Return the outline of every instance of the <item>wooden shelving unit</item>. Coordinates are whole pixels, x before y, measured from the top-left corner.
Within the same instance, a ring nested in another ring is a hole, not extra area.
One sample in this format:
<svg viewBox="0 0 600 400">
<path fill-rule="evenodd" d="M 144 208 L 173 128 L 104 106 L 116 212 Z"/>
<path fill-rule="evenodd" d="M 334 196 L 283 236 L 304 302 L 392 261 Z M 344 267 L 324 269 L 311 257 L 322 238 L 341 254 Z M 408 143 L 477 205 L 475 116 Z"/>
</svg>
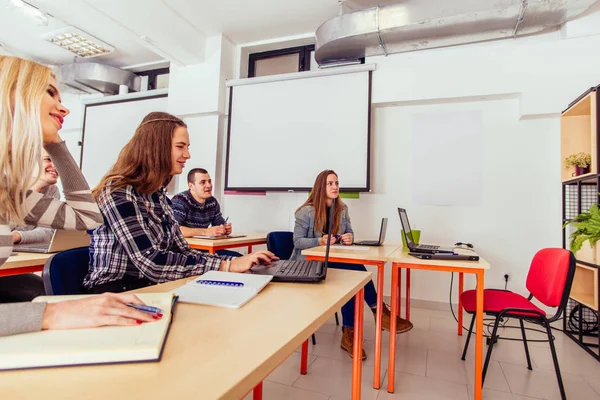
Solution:
<svg viewBox="0 0 600 400">
<path fill-rule="evenodd" d="M 592 162 L 590 167 L 590 173 L 586 176 L 593 176 L 598 174 L 598 139 L 597 116 L 597 92 L 595 90 L 588 93 L 562 113 L 561 118 L 561 163 L 562 169 L 561 180 L 564 182 L 572 179 L 574 170 L 565 168 L 565 158 L 571 154 L 583 152 L 591 155 Z"/>
<path fill-rule="evenodd" d="M 589 89 L 570 104 L 561 116 L 561 162 L 562 168 L 561 175 L 563 199 L 562 222 L 568 221 L 587 209 L 593 204 L 600 204 L 600 199 L 598 193 L 600 189 L 600 164 L 598 158 L 600 151 L 599 125 L 600 103 L 598 97 L 600 86 Z M 586 241 L 581 250 L 575 255 L 577 259 L 576 270 L 569 298 L 576 302 L 570 313 L 565 314 L 563 326 L 565 334 L 598 360 L 600 361 L 600 329 L 589 333 L 589 327 L 585 329 L 581 322 L 583 318 L 583 306 L 589 308 L 588 312 L 595 313 L 596 319 L 600 318 L 599 311 L 600 261 L 600 241 L 593 250 Z M 591 154 L 590 173 L 573 177 L 574 168 L 565 168 L 565 158 L 571 154 L 581 152 Z M 563 228 L 563 248 L 569 248 L 570 243 L 567 230 Z M 573 321 L 578 321 L 578 328 L 573 329 L 574 324 L 569 319 L 575 317 Z"/>
</svg>

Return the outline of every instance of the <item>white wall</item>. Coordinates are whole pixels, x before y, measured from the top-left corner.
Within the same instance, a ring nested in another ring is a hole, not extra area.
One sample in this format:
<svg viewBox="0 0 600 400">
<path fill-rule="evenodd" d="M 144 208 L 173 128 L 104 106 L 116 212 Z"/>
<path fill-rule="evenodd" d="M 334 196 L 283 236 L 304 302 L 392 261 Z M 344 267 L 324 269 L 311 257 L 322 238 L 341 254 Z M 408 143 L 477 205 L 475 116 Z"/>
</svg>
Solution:
<svg viewBox="0 0 600 400">
<path fill-rule="evenodd" d="M 599 12 L 568 24 L 561 30 L 531 37 L 369 58 L 366 63 L 377 63 L 377 69 L 373 74 L 373 113 L 372 194 L 362 194 L 358 200 L 347 200 L 357 237 L 377 237 L 380 217 L 389 216 L 388 242 L 400 242 L 400 226 L 395 207 L 406 206 L 413 224 L 423 231 L 421 241 L 435 243 L 472 242 L 493 267 L 486 275 L 486 287 L 504 287 L 503 274 L 510 273 L 509 288 L 524 293 L 525 278 L 531 258 L 540 247 L 561 247 L 561 212 L 559 114 L 571 101 L 588 88 L 600 84 L 600 41 Z M 482 110 L 484 125 L 483 203 L 477 207 L 424 207 L 412 203 L 411 180 L 411 114 L 418 112 L 445 112 L 455 110 Z M 306 197 L 301 194 L 269 193 L 265 196 L 226 195 L 222 200 L 224 210 L 238 229 L 267 231 L 292 228 L 293 220 L 289 215 Z M 412 280 L 412 298 L 447 302 L 450 276 L 446 274 L 415 271 Z M 390 273 L 387 269 L 385 295 L 389 295 Z M 474 288 L 474 280 L 468 279 L 465 286 Z"/>
</svg>

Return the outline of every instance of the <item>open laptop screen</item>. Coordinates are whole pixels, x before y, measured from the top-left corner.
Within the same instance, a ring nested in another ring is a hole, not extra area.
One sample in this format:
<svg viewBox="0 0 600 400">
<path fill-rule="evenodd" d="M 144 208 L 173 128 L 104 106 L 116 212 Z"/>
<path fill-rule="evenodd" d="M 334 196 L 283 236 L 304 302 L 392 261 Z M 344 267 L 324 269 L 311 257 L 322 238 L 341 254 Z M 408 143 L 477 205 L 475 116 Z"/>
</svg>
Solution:
<svg viewBox="0 0 600 400">
<path fill-rule="evenodd" d="M 398 208 L 398 210 L 401 222 L 402 228 L 404 234 L 406 239 L 407 245 L 410 248 L 414 246 L 414 242 L 411 229 L 409 223 L 408 218 L 406 213 L 406 209 Z"/>
<path fill-rule="evenodd" d="M 380 230 L 379 240 L 379 244 L 383 244 L 385 240 L 388 219 L 386 218 L 382 218 L 382 222 Z"/>
</svg>

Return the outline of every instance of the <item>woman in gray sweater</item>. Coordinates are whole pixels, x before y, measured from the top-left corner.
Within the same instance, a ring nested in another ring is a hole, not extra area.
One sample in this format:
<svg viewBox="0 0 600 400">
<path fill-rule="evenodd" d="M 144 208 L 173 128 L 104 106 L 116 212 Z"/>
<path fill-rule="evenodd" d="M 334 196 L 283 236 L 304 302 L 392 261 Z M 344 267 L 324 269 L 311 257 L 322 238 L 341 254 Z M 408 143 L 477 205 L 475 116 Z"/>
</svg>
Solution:
<svg viewBox="0 0 600 400">
<path fill-rule="evenodd" d="M 326 245 L 328 240 L 331 244 L 338 243 L 345 245 L 352 245 L 354 238 L 348 208 L 339 197 L 339 183 L 337 174 L 331 170 L 325 170 L 318 174 L 308 200 L 295 212 L 294 243 L 294 250 L 290 259 L 306 259 L 300 252 L 304 249 Z M 347 351 L 352 358 L 353 351 L 354 319 L 354 299 L 350 299 L 342 308 L 343 332 L 341 340 L 341 348 Z M 365 287 L 364 300 L 376 315 L 377 296 L 374 284 L 370 281 Z M 366 271 L 364 265 L 328 262 L 328 268 L 334 268 L 350 270 Z M 408 321 L 397 316 L 397 334 L 409 331 L 414 326 Z M 382 328 L 389 331 L 390 323 L 390 311 L 385 303 L 382 312 Z M 325 234 L 329 229 L 330 212 L 333 212 L 331 236 Z M 330 210 L 334 199 L 336 199 L 334 209 Z M 363 348 L 362 358 L 366 360 L 366 354 Z"/>
<path fill-rule="evenodd" d="M 4 264 L 11 253 L 13 241 L 10 225 L 36 225 L 57 229 L 80 230 L 92 229 L 102 223 L 102 217 L 91 193 L 87 183 L 58 133 L 64 118 L 69 112 L 61 103 L 60 96 L 54 76 L 49 68 L 34 62 L 14 57 L 0 56 L 0 165 L 2 169 L 0 173 L 0 265 Z M 44 329 L 70 329 L 111 325 L 134 325 L 155 320 L 151 314 L 142 312 L 127 306 L 128 302 L 142 303 L 136 296 L 108 294 L 82 300 L 53 303 L 22 303 L 0 304 L 0 336 L 29 332 Z M 66 202 L 61 202 L 29 190 L 35 183 L 41 171 L 42 145 L 50 156 L 62 178 Z"/>
</svg>

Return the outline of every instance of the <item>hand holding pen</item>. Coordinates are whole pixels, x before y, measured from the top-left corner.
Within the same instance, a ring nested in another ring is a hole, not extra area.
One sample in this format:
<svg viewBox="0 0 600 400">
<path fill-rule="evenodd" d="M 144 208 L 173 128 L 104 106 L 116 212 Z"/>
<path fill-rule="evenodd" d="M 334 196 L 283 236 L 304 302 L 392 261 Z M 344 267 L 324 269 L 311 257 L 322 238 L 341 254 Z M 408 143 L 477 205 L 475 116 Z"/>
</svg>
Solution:
<svg viewBox="0 0 600 400">
<path fill-rule="evenodd" d="M 230 235 L 232 231 L 232 227 L 231 223 L 227 223 L 229 217 L 228 216 L 225 220 L 225 221 L 223 226 L 225 230 L 224 234 L 226 235 Z"/>
</svg>

